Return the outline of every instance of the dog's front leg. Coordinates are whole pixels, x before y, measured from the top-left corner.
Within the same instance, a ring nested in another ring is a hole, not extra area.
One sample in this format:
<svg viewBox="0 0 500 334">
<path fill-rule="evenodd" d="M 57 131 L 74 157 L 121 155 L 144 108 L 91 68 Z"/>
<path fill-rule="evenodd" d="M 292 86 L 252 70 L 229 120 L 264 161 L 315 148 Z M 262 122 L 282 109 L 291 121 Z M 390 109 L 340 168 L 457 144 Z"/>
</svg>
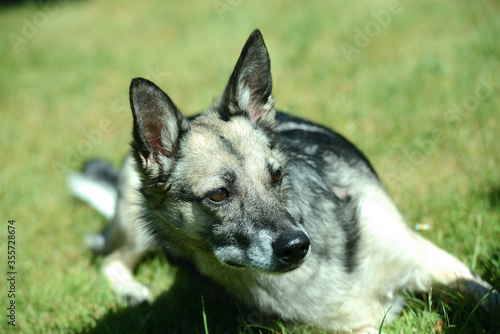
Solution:
<svg viewBox="0 0 500 334">
<path fill-rule="evenodd" d="M 132 249 L 121 247 L 105 257 L 101 269 L 101 273 L 108 282 L 113 292 L 127 300 L 132 305 L 140 304 L 145 302 L 148 303 L 152 302 L 152 296 L 149 288 L 135 279 L 132 271 L 139 261 L 144 256 L 145 252 L 137 252 Z"/>
</svg>

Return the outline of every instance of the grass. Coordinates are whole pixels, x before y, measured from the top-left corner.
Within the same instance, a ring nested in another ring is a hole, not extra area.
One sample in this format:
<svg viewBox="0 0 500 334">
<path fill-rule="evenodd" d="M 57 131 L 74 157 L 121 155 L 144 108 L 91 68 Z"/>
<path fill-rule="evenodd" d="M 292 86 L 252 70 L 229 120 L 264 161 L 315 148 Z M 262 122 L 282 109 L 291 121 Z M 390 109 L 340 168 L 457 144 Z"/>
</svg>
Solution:
<svg viewBox="0 0 500 334">
<path fill-rule="evenodd" d="M 143 75 L 159 84 L 188 115 L 208 106 L 212 98 L 221 92 L 247 36 L 257 26 L 263 32 L 272 60 L 275 99 L 280 109 L 335 128 L 364 150 L 411 225 L 424 222 L 432 226 L 422 234 L 458 257 L 498 288 L 500 273 L 500 204 L 499 139 L 500 125 L 499 62 L 500 4 L 495 0 L 441 2 L 429 1 L 402 1 L 394 8 L 384 1 L 294 3 L 254 1 L 143 1 L 52 1 L 43 5 L 32 3 L 0 9 L 0 138 L 3 145 L 0 200 L 2 249 L 6 249 L 7 219 L 16 219 L 16 329 L 9 327 L 2 312 L 0 332 L 44 333 L 48 332 L 133 333 L 150 332 L 205 333 L 204 315 L 209 333 L 227 333 L 257 331 L 255 325 L 268 326 L 259 314 L 240 310 L 228 301 L 226 309 L 208 297 L 213 291 L 203 290 L 203 282 L 187 278 L 159 256 L 148 259 L 138 269 L 138 278 L 149 285 L 157 299 L 151 307 L 129 308 L 109 292 L 97 274 L 100 258 L 94 260 L 82 242 L 86 234 L 104 227 L 104 219 L 88 207 L 69 197 L 63 177 L 91 157 L 107 157 L 118 167 L 130 141 L 131 115 L 126 101 L 130 78 Z M 429 294 L 409 297 L 401 318 L 383 330 L 389 333 L 437 333 L 490 333 L 487 316 L 454 294 L 430 300 Z M 5 314 L 7 285 L 2 284 L 0 301 Z M 279 332 L 288 332 L 285 325 L 278 323 Z"/>
</svg>

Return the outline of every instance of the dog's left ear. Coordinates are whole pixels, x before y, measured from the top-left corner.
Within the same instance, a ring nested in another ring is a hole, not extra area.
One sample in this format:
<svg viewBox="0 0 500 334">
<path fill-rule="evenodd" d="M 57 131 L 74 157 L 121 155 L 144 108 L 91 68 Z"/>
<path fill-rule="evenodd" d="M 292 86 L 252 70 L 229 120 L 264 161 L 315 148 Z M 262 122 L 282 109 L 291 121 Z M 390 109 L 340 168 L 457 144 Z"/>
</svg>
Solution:
<svg viewBox="0 0 500 334">
<path fill-rule="evenodd" d="M 274 127 L 276 113 L 274 107 L 274 101 L 271 94 L 272 88 L 272 81 L 269 56 L 262 36 L 259 30 L 255 30 L 250 36 L 247 41 L 236 64 L 227 86 L 220 100 L 221 111 L 230 117 L 240 115 L 246 116 L 253 122 L 268 129 Z"/>
</svg>

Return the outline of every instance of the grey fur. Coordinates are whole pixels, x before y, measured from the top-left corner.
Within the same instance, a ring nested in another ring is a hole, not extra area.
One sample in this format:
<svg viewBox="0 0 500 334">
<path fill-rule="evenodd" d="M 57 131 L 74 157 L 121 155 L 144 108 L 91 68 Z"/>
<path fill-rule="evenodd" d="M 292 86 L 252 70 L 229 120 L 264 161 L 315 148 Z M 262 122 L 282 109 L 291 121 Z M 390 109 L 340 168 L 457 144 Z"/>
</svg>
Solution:
<svg viewBox="0 0 500 334">
<path fill-rule="evenodd" d="M 131 86 L 131 102 L 134 118 L 133 156 L 128 157 L 121 172 L 122 186 L 113 223 L 117 235 L 123 236 L 111 249 L 103 269 L 113 286 L 119 285 L 109 273 L 112 262 L 117 265 L 128 286 L 136 284 L 131 277 L 132 268 L 146 251 L 159 245 L 190 262 L 240 300 L 266 314 L 280 316 L 284 321 L 338 331 L 375 332 L 389 308 L 388 321 L 400 312 L 402 291 L 426 290 L 429 283 L 456 285 L 479 299 L 491 288 L 458 260 L 410 230 L 385 190 L 367 159 L 350 142 L 331 130 L 275 111 L 269 57 L 260 32 L 254 31 L 247 42 L 224 92 L 205 112 L 191 120 L 185 118 L 165 93 L 146 79 L 133 79 Z M 497 293 L 495 290 L 483 304 L 493 312 L 498 312 Z M 146 299 L 139 285 L 134 300 Z"/>
</svg>

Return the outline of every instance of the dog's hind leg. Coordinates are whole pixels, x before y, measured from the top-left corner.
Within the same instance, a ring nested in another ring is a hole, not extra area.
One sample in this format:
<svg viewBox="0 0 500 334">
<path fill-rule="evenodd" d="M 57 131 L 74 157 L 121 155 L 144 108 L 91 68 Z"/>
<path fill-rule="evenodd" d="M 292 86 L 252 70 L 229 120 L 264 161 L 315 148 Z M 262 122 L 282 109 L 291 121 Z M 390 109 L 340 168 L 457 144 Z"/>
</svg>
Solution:
<svg viewBox="0 0 500 334">
<path fill-rule="evenodd" d="M 393 305 L 393 296 L 403 290 L 412 291 L 427 291 L 429 284 L 445 285 L 451 288 L 457 288 L 465 295 L 473 297 L 477 303 L 485 297 L 481 305 L 492 315 L 500 315 L 500 296 L 488 283 L 483 280 L 458 259 L 430 242 L 408 227 L 403 218 L 390 198 L 381 187 L 376 186 L 367 188 L 362 198 L 360 213 L 362 227 L 365 231 L 363 235 L 365 240 L 361 242 L 360 253 L 367 259 L 364 263 L 366 274 L 383 303 L 387 298 L 387 306 Z M 387 268 L 382 273 L 379 268 Z"/>
</svg>

